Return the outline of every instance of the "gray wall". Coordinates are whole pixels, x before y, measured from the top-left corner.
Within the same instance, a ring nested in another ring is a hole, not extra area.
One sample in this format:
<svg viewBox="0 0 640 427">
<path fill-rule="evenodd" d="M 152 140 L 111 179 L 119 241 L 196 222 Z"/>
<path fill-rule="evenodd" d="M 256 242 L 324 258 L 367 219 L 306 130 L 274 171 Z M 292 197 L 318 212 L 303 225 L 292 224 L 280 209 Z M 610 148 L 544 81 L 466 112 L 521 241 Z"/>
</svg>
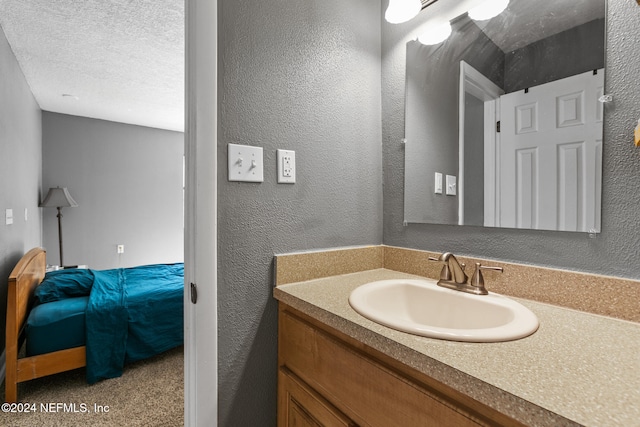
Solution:
<svg viewBox="0 0 640 427">
<path fill-rule="evenodd" d="M 592 239 L 582 233 L 535 231 L 418 224 L 402 225 L 404 153 L 400 140 L 404 132 L 404 78 L 405 44 L 409 38 L 410 26 L 382 24 L 382 121 L 384 176 L 384 244 L 437 251 L 451 251 L 455 253 L 619 276 L 640 279 L 640 264 L 637 259 L 640 245 L 640 220 L 637 213 L 640 202 L 640 152 L 633 144 L 633 130 L 640 115 L 640 80 L 637 75 L 640 68 L 640 34 L 637 30 L 637 24 L 640 20 L 640 8 L 634 1 L 611 1 L 608 6 L 607 23 L 606 92 L 614 95 L 614 104 L 606 106 L 605 127 L 603 186 L 602 233 Z"/>
<path fill-rule="evenodd" d="M 158 263 L 183 262 L 183 165 L 184 137 L 182 133 L 49 112 L 42 112 L 43 143 L 43 187 L 45 194 L 49 187 L 67 187 L 79 206 L 62 210 L 64 261 L 66 265 L 85 264 L 91 268 L 102 269 Z M 48 262 L 58 264 L 59 260 L 56 208 L 46 208 L 43 213 L 43 244 L 47 250 Z M 117 244 L 125 244 L 125 254 L 116 254 Z"/>
<path fill-rule="evenodd" d="M 382 243 L 382 173 L 380 117 L 380 2 L 367 0 L 267 0 L 259 2 L 244 0 L 221 0 L 219 8 L 219 87 L 218 196 L 219 422 L 221 426 L 276 425 L 277 305 L 272 296 L 273 285 L 272 262 L 274 254 L 309 249 Z M 265 181 L 259 184 L 227 182 L 227 143 L 247 144 L 264 147 Z M 296 150 L 297 184 L 289 185 L 276 183 L 276 148 Z"/>
<path fill-rule="evenodd" d="M 41 113 L 38 105 L 34 98 L 2 30 L 0 30 L 0 219 L 0 353 L 4 351 L 5 341 L 6 302 L 8 277 L 15 264 L 25 252 L 41 243 L 41 211 L 38 207 L 40 197 L 42 169 L 41 130 Z M 14 221 L 12 225 L 5 225 L 5 209 L 13 209 Z M 25 221 L 25 209 L 27 209 L 27 218 Z M 0 371 L 4 371 L 3 364 Z"/>
<path fill-rule="evenodd" d="M 465 161 L 464 170 L 464 224 L 482 226 L 484 223 L 484 102 L 468 93 L 465 96 L 465 105 L 464 136 L 465 141 L 464 150 L 464 157 Z"/>
<path fill-rule="evenodd" d="M 605 24 L 604 19 L 598 19 L 546 38 L 509 53 L 505 54 L 505 75 L 503 89 L 508 93 L 542 84 L 604 67 L 604 40 Z M 547 60 L 551 55 L 555 60 Z"/>
</svg>

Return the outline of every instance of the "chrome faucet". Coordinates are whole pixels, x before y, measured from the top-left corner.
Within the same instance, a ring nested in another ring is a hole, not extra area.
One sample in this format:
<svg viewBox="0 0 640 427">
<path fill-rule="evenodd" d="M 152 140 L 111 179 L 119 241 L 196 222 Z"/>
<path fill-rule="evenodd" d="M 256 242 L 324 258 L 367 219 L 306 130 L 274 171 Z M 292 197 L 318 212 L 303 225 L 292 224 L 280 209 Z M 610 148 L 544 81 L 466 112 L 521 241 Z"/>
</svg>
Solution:
<svg viewBox="0 0 640 427">
<path fill-rule="evenodd" d="M 482 274 L 482 270 L 504 271 L 502 267 L 487 266 L 483 266 L 479 263 L 476 263 L 476 268 L 472 278 L 468 281 L 468 277 L 464 271 L 464 264 L 460 264 L 454 255 L 450 251 L 442 254 L 437 258 L 429 256 L 429 260 L 443 262 L 444 264 L 440 274 L 440 278 L 436 285 L 443 287 L 477 295 L 487 295 L 488 293 L 484 285 L 484 279 Z"/>
</svg>

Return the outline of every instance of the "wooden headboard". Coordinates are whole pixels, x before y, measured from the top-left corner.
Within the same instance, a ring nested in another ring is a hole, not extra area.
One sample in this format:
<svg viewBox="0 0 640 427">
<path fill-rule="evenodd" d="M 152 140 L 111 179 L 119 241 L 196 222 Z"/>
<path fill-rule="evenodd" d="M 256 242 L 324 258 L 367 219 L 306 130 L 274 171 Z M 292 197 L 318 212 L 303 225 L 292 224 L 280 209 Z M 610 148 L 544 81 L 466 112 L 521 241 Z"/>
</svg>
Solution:
<svg viewBox="0 0 640 427">
<path fill-rule="evenodd" d="M 46 268 L 46 251 L 41 248 L 34 248 L 22 257 L 9 276 L 8 287 L 6 322 L 6 383 L 7 393 L 5 397 L 7 402 L 15 402 L 16 398 L 15 384 L 18 382 L 17 365 L 18 354 L 21 344 L 20 336 L 26 321 L 33 298 L 35 288 L 40 284 L 44 277 Z"/>
<path fill-rule="evenodd" d="M 6 329 L 6 365 L 5 402 L 17 402 L 17 384 L 29 380 L 86 366 L 86 350 L 85 346 L 71 348 L 43 354 L 18 358 L 18 353 L 22 343 L 21 337 L 29 312 L 33 303 L 35 288 L 43 281 L 46 270 L 46 251 L 41 248 L 34 248 L 24 255 L 16 265 L 9 277 L 8 287 Z"/>
<path fill-rule="evenodd" d="M 8 287 L 6 335 L 8 341 L 10 336 L 14 337 L 12 341 L 16 342 L 26 320 L 33 297 L 34 291 L 37 286 L 44 278 L 46 267 L 46 251 L 41 248 L 34 248 L 24 255 L 14 268 L 9 277 Z"/>
</svg>

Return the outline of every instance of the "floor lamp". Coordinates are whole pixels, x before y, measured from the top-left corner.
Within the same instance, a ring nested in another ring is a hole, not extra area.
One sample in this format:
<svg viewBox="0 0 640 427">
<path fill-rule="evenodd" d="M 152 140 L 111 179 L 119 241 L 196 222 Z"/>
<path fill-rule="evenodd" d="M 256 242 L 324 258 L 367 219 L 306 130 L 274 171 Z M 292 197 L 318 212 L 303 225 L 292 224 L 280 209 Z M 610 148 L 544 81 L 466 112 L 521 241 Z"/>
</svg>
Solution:
<svg viewBox="0 0 640 427">
<path fill-rule="evenodd" d="M 58 212 L 57 216 L 58 220 L 59 247 L 60 261 L 60 266 L 64 268 L 63 257 L 63 245 L 61 221 L 62 217 L 62 207 L 77 207 L 78 205 L 76 201 L 70 195 L 67 188 L 55 187 L 57 188 L 50 188 L 48 193 L 43 202 L 38 206 L 43 207 L 53 207 L 57 208 Z"/>
</svg>

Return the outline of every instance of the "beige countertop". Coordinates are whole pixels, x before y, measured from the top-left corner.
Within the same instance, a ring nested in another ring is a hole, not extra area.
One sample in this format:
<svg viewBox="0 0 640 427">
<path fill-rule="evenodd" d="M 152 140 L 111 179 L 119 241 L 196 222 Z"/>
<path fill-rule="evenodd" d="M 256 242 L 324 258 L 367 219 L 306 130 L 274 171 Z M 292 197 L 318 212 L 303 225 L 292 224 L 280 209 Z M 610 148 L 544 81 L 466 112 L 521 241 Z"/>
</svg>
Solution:
<svg viewBox="0 0 640 427">
<path fill-rule="evenodd" d="M 377 269 L 277 286 L 273 293 L 277 299 L 374 348 L 526 424 L 531 425 L 640 426 L 640 324 L 567 309 L 514 297 L 539 317 L 540 327 L 535 334 L 520 340 L 498 343 L 463 343 L 426 338 L 400 332 L 380 325 L 361 316 L 349 306 L 348 297 L 351 291 L 361 285 L 372 281 L 397 278 L 421 278 L 416 276 L 386 269 Z"/>
</svg>

